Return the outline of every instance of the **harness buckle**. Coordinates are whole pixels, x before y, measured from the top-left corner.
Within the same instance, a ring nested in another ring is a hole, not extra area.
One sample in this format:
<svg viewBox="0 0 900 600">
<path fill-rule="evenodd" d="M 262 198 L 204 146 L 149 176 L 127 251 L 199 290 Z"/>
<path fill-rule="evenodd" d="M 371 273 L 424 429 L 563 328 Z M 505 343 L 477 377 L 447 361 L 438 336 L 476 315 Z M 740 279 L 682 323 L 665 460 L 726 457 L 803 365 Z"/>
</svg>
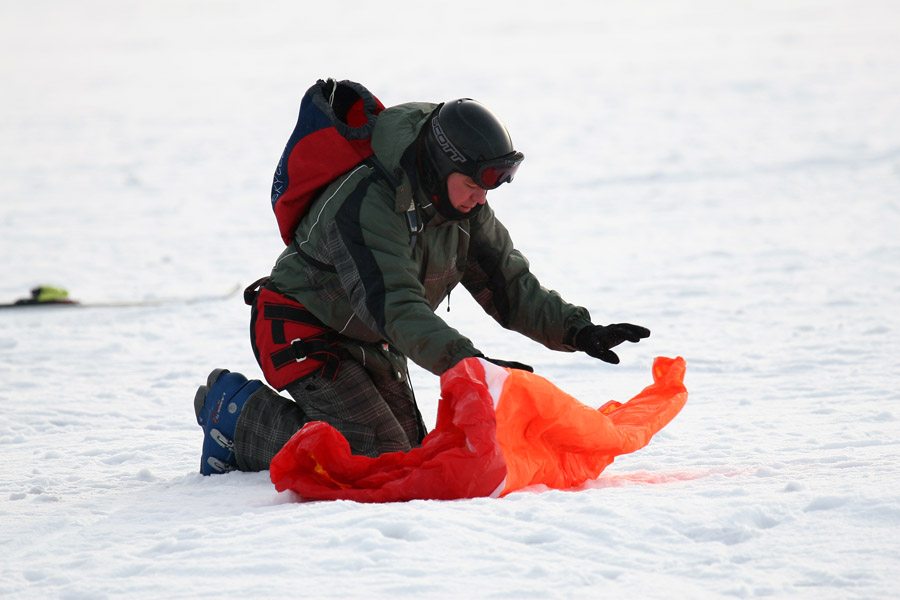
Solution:
<svg viewBox="0 0 900 600">
<path fill-rule="evenodd" d="M 302 343 L 302 338 L 296 338 L 290 342 L 291 347 L 294 348 L 295 352 L 299 349 L 294 345 L 297 343 Z M 295 357 L 295 361 L 298 363 L 305 361 L 309 356 L 305 355 L 301 357 Z"/>
</svg>

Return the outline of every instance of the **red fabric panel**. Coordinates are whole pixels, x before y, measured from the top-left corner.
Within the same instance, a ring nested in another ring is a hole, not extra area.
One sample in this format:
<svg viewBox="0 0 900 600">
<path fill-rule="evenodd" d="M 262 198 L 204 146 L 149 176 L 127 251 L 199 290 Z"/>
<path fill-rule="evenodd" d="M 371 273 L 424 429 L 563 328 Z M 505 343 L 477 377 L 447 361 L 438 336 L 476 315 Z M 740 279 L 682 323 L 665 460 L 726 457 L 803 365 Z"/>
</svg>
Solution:
<svg viewBox="0 0 900 600">
<path fill-rule="evenodd" d="M 364 102 L 362 98 L 360 98 L 351 106 L 347 113 L 345 122 L 351 127 L 355 128 L 364 126 L 367 122 L 367 118 L 364 111 Z M 378 107 L 375 114 L 379 114 L 384 107 L 376 100 L 376 104 Z"/>
<path fill-rule="evenodd" d="M 358 140 L 346 140 L 335 128 L 329 127 L 311 133 L 299 140 L 292 149 L 287 161 L 288 187 L 275 204 L 274 210 L 284 244 L 291 244 L 294 230 L 318 191 L 360 162 L 373 154 L 370 139 Z"/>
<path fill-rule="evenodd" d="M 487 496 L 498 490 L 506 474 L 505 465 L 497 443 L 493 403 L 483 379 L 483 369 L 478 361 L 469 359 L 441 378 L 443 395 L 435 429 L 425 439 L 421 447 L 407 452 L 394 452 L 374 458 L 352 455 L 345 439 L 332 427 L 322 422 L 309 423 L 275 456 L 270 466 L 270 476 L 278 491 L 291 489 L 308 499 L 346 499 L 364 502 L 405 501 L 415 499 L 451 499 Z"/>
</svg>

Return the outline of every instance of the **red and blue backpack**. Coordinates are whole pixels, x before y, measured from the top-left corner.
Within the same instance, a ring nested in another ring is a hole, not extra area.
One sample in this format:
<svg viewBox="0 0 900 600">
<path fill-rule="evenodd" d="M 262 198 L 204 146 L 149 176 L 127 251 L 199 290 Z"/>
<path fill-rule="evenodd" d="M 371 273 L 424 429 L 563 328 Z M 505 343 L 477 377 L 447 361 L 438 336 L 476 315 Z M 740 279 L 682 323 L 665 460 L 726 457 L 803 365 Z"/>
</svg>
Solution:
<svg viewBox="0 0 900 600">
<path fill-rule="evenodd" d="M 312 201 L 323 188 L 361 162 L 372 156 L 371 139 L 377 116 L 384 108 L 381 102 L 362 85 L 351 81 L 319 80 L 306 92 L 301 102 L 297 123 L 287 143 L 274 174 L 271 197 L 272 205 L 283 241 L 287 246 L 291 243 L 294 231 L 302 217 L 306 214 Z"/>
</svg>

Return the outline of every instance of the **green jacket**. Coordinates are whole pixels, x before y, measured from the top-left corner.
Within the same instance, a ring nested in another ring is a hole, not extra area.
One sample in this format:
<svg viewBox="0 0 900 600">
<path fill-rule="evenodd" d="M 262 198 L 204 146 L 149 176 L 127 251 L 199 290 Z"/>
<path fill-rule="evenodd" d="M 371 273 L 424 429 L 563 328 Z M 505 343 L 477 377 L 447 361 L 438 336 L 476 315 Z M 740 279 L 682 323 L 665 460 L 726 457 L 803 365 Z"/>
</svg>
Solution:
<svg viewBox="0 0 900 600">
<path fill-rule="evenodd" d="M 415 173 L 414 142 L 421 127 L 436 105 L 428 103 L 409 103 L 386 109 L 380 114 L 371 141 L 376 157 L 397 180 L 392 183 L 379 169 L 365 162 L 330 184 L 316 199 L 296 230 L 293 243 L 282 253 L 272 271 L 271 282 L 281 292 L 299 301 L 324 323 L 357 343 L 346 344 L 359 359 L 366 361 L 365 349 L 379 349 L 386 342 L 422 367 L 439 375 L 464 358 L 481 354 L 472 342 L 434 313 L 436 308 L 457 284 L 462 283 L 482 307 L 504 327 L 521 333 L 553 350 L 573 351 L 574 332 L 591 323 L 587 310 L 567 303 L 555 292 L 543 288 L 529 270 L 528 260 L 515 249 L 508 233 L 487 203 L 473 218 L 450 222 L 440 215 L 423 192 L 414 189 Z M 413 209 L 424 227 L 412 244 L 407 211 Z"/>
</svg>

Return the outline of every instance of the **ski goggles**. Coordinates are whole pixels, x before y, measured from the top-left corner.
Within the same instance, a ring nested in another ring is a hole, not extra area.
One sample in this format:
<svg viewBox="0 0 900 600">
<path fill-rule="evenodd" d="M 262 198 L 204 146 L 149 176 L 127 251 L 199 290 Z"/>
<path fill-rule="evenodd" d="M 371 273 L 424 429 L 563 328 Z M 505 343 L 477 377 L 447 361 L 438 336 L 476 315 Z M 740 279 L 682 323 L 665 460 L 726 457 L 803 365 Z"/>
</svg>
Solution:
<svg viewBox="0 0 900 600">
<path fill-rule="evenodd" d="M 524 159 L 523 153 L 519 152 L 515 152 L 508 155 L 498 158 L 485 161 L 478 163 L 473 179 L 480 187 L 487 190 L 491 190 L 496 188 L 503 183 L 511 182 L 520 165 Z"/>
</svg>

